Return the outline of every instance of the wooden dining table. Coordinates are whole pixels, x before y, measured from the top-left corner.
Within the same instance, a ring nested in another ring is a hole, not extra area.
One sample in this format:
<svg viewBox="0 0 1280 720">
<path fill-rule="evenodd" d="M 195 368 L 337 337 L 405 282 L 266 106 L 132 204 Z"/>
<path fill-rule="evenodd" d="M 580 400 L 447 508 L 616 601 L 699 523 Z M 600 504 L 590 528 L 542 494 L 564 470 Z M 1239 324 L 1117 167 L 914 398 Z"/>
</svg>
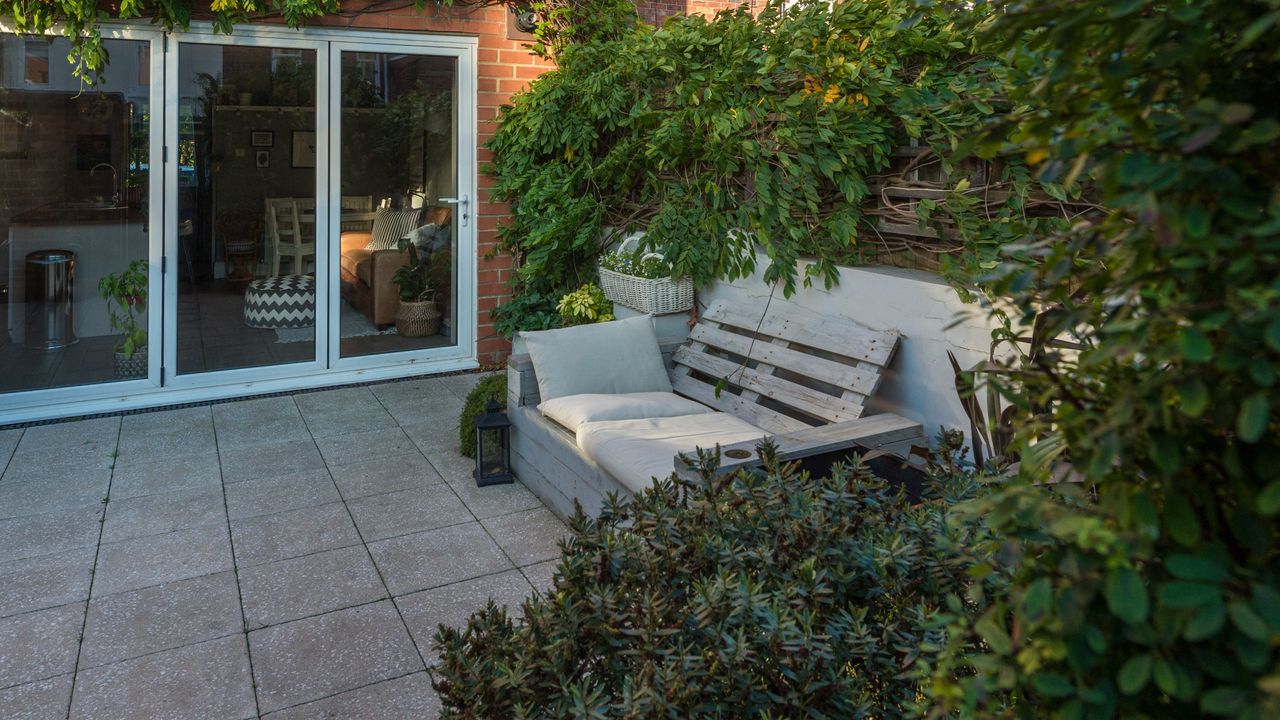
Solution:
<svg viewBox="0 0 1280 720">
<path fill-rule="evenodd" d="M 376 218 L 376 211 L 364 211 L 342 210 L 340 214 L 340 223 L 372 221 Z M 314 224 L 316 220 L 316 214 L 312 211 L 301 211 L 298 216 L 299 222 L 303 223 Z"/>
</svg>

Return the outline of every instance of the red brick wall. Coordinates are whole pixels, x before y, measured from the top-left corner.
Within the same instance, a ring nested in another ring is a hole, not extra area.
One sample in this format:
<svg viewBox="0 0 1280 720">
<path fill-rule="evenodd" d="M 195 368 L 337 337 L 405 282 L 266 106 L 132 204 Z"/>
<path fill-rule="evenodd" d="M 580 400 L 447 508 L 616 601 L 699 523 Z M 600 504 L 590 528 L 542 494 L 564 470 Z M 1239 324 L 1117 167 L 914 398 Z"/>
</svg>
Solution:
<svg viewBox="0 0 1280 720">
<path fill-rule="evenodd" d="M 472 8 L 457 7 L 416 11 L 411 3 L 389 3 L 375 0 L 349 0 L 342 5 L 345 16 L 325 18 L 323 25 L 354 28 L 433 32 L 468 35 L 478 37 L 478 158 L 481 168 L 493 159 L 491 153 L 483 146 L 496 129 L 499 109 L 510 97 L 552 66 L 528 52 L 523 41 L 508 39 L 508 9 L 503 6 Z M 507 283 L 512 273 L 512 261 L 509 256 L 485 257 L 498 245 L 496 228 L 509 216 L 509 205 L 492 201 L 489 192 L 494 179 L 481 173 L 478 178 L 479 196 L 475 207 L 478 238 L 478 316 L 477 351 L 481 364 L 496 364 L 504 361 L 511 344 L 494 331 L 490 313 L 508 294 Z M 642 0 L 637 4 L 641 17 L 648 22 L 658 22 L 675 13 L 711 13 L 742 4 L 740 0 Z"/>
</svg>

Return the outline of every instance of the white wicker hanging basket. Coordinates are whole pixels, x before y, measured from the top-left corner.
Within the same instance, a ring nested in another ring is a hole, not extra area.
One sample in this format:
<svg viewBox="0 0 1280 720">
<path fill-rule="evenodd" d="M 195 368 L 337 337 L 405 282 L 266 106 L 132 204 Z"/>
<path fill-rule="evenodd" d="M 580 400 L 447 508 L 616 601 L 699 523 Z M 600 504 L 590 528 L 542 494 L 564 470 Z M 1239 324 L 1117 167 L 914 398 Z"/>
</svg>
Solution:
<svg viewBox="0 0 1280 720">
<path fill-rule="evenodd" d="M 610 301 L 641 312 L 658 315 L 687 311 L 693 307 L 694 291 L 691 277 L 674 280 L 667 278 L 648 279 L 621 273 L 599 266 L 598 271 L 601 289 Z M 630 251 L 644 234 L 636 233 L 625 238 L 617 248 L 617 252 L 624 253 Z M 642 258 L 663 257 L 656 253 L 649 253 Z"/>
</svg>

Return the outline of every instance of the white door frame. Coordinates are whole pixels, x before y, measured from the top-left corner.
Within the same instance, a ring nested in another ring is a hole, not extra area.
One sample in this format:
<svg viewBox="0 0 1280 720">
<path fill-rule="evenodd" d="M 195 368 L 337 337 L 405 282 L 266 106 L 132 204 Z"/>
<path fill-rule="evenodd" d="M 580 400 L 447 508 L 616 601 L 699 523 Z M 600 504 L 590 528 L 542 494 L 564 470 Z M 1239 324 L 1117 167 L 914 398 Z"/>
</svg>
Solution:
<svg viewBox="0 0 1280 720">
<path fill-rule="evenodd" d="M 476 124 L 476 41 L 460 43 L 452 36 L 429 36 L 425 39 L 407 36 L 351 41 L 343 34 L 343 40 L 331 42 L 330 86 L 341 91 L 341 52 L 366 52 L 448 57 L 455 58 L 455 113 L 454 122 L 456 194 L 470 199 L 471 207 L 465 208 L 472 220 L 464 223 L 461 218 L 462 207 L 455 212 L 452 224 L 457 246 L 455 253 L 456 297 L 451 300 L 455 312 L 455 345 L 390 353 L 342 357 L 340 351 L 340 299 L 337 292 L 331 294 L 327 309 L 330 365 L 334 368 L 358 370 L 390 366 L 402 366 L 452 360 L 475 359 L 477 310 L 476 269 L 477 241 L 474 205 L 477 191 L 476 164 L 477 131 Z M 329 227 L 340 228 L 341 164 L 341 101 L 331 106 L 329 150 L 331 180 L 328 199 Z M 330 274 L 333 287 L 337 287 L 338 278 L 336 236 L 334 232 L 333 269 Z"/>
<path fill-rule="evenodd" d="M 146 378 L 83 385 L 36 389 L 0 394 L 0 423 L 20 421 L 28 416 L 43 416 L 47 408 L 74 404 L 99 405 L 120 399 L 159 390 L 161 386 L 161 359 L 159 350 L 162 333 L 162 305 L 155 300 L 162 297 L 163 281 L 160 273 L 163 251 L 164 173 L 162 167 L 163 145 L 161 129 L 165 120 L 164 86 L 165 80 L 164 32 L 155 29 L 121 26 L 103 26 L 101 33 L 104 39 L 149 41 L 149 108 L 150 112 L 148 148 L 148 215 L 145 220 L 148 231 L 148 373 Z M 17 34 L 11 25 L 0 22 L 0 33 Z M 61 37 L 62 27 L 55 27 L 45 34 L 51 37 Z"/>
</svg>

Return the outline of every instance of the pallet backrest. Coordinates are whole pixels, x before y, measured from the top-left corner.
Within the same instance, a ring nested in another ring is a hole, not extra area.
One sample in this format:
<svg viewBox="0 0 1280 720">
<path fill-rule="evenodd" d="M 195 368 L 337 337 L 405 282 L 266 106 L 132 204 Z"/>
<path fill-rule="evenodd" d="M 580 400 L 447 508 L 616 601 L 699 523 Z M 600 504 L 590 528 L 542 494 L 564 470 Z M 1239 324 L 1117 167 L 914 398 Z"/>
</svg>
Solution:
<svg viewBox="0 0 1280 720">
<path fill-rule="evenodd" d="M 675 392 L 719 410 L 733 414 L 769 432 L 780 433 L 859 418 L 863 413 L 866 399 L 877 390 L 883 370 L 890 364 L 899 340 L 898 332 L 873 330 L 846 319 L 827 317 L 792 308 L 773 308 L 764 314 L 718 301 L 705 311 L 690 334 L 688 343 L 674 351 L 672 381 Z"/>
</svg>

